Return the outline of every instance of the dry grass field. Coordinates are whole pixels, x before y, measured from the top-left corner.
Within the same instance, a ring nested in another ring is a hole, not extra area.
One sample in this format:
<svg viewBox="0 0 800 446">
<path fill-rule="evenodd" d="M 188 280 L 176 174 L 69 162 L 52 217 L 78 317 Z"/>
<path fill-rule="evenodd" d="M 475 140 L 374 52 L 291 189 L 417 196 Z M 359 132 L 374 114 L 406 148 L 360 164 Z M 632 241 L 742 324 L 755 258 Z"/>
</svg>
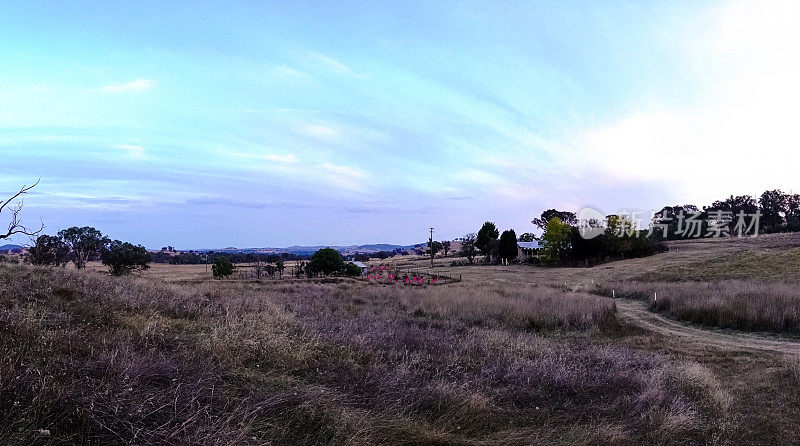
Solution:
<svg viewBox="0 0 800 446">
<path fill-rule="evenodd" d="M 798 307 L 794 283 L 800 268 L 800 237 L 780 235 L 750 240 L 675 243 L 667 253 L 587 268 L 548 269 L 525 265 L 449 267 L 451 259 L 437 260 L 436 272 L 462 275 L 462 283 L 420 287 L 382 286 L 349 279 L 265 281 L 212 281 L 200 266 L 157 265 L 132 277 L 111 278 L 96 264 L 88 272 L 0 264 L 0 444 L 377 444 L 792 444 L 800 435 L 800 344 L 793 338 Z M 426 260 L 405 258 L 389 259 L 401 268 L 425 270 Z M 613 287 L 617 300 L 604 295 Z"/>
</svg>

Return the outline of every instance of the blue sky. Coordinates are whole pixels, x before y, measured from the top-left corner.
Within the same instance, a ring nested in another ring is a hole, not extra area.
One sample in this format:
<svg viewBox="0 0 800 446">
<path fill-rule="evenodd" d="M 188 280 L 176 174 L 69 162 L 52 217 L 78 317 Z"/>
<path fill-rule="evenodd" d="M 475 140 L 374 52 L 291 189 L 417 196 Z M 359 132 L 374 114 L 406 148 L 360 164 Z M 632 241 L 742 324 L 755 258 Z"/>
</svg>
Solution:
<svg viewBox="0 0 800 446">
<path fill-rule="evenodd" d="M 25 220 L 31 223 L 42 220 L 50 233 L 71 225 L 92 225 L 111 236 L 155 247 L 240 247 L 424 241 L 429 226 L 437 227 L 437 238 L 450 239 L 474 231 L 487 219 L 519 233 L 533 230 L 530 220 L 546 208 L 657 209 L 664 205 L 689 202 L 701 205 L 730 194 L 758 194 L 766 188 L 800 189 L 796 182 L 799 57 L 798 6 L 792 2 L 656 2 L 239 2 L 235 3 L 107 2 L 0 2 L 0 190 L 9 192 L 40 177 L 43 183 L 26 198 Z"/>
</svg>

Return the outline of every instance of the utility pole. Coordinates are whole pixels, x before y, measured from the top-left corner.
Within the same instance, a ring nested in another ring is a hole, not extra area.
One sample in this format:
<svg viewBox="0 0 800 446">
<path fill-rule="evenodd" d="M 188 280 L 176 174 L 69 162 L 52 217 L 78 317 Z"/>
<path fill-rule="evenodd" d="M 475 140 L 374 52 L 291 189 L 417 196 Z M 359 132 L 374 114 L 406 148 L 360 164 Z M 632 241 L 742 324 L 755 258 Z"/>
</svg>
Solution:
<svg viewBox="0 0 800 446">
<path fill-rule="evenodd" d="M 430 226 L 429 250 L 430 248 L 431 256 L 431 267 L 433 270 L 434 266 L 434 262 L 433 264 L 434 258 L 434 253 L 433 236 L 434 228 Z"/>
</svg>

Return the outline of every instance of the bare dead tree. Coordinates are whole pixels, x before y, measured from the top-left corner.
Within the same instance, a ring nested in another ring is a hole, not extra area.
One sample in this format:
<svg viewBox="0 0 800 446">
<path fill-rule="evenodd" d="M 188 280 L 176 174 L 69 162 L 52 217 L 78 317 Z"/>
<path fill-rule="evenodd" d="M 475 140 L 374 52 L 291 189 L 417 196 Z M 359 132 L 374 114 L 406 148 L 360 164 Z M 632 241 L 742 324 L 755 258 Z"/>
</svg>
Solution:
<svg viewBox="0 0 800 446">
<path fill-rule="evenodd" d="M 11 221 L 8 226 L 7 232 L 4 234 L 0 231 L 0 240 L 8 238 L 16 234 L 21 234 L 29 236 L 36 236 L 45 228 L 43 223 L 38 230 L 30 229 L 22 224 L 19 215 L 23 208 L 23 202 L 21 201 L 15 205 L 10 205 L 12 201 L 28 193 L 28 192 L 39 184 L 40 180 L 39 178 L 33 185 L 29 186 L 23 185 L 19 191 L 11 197 L 0 204 L 0 214 L 7 208 L 8 208 L 11 214 Z"/>
</svg>

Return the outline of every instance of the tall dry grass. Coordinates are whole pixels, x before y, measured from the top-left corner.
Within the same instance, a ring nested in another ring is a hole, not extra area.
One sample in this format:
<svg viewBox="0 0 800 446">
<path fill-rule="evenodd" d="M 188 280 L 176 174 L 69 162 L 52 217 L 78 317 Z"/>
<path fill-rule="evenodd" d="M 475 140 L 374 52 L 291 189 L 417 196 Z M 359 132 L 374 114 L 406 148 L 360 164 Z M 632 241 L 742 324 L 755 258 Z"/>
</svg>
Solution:
<svg viewBox="0 0 800 446">
<path fill-rule="evenodd" d="M 602 295 L 610 295 L 613 288 L 617 297 L 627 297 L 646 300 L 652 310 L 667 313 L 679 319 L 712 326 L 745 330 L 800 334 L 800 288 L 794 283 L 768 283 L 751 281 L 730 280 L 713 282 L 668 282 L 660 283 L 622 282 L 606 283 L 601 290 Z"/>
<path fill-rule="evenodd" d="M 350 283 L 306 284 L 208 283 L 195 286 L 164 285 L 142 279 L 116 278 L 81 272 L 0 266 L 0 443 L 287 444 L 369 444 L 382 443 L 497 444 L 698 443 L 719 431 L 729 403 L 712 373 L 697 364 L 677 362 L 670 357 L 594 342 L 598 327 L 614 315 L 609 299 L 543 289 L 446 287 L 403 289 Z"/>
<path fill-rule="evenodd" d="M 399 293 L 387 288 L 371 291 L 371 295 L 382 294 L 390 299 L 394 298 L 415 314 L 435 318 L 456 319 L 470 325 L 532 330 L 551 329 L 583 329 L 611 324 L 615 321 L 616 310 L 613 300 L 582 293 L 565 293 L 549 287 L 537 287 L 521 285 L 513 285 L 501 287 L 488 285 L 478 286 L 442 287 L 420 290 L 411 290 Z"/>
</svg>

